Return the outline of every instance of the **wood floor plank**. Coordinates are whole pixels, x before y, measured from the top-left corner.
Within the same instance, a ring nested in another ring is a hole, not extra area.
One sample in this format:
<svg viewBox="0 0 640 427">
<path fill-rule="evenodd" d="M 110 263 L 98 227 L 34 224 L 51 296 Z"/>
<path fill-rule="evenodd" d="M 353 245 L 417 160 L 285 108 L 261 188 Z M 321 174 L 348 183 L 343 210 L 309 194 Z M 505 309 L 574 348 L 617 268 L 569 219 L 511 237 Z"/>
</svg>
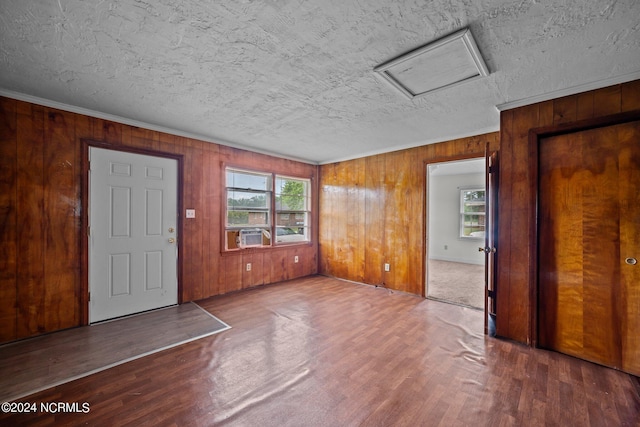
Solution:
<svg viewBox="0 0 640 427">
<path fill-rule="evenodd" d="M 210 425 L 249 426 L 392 426 L 460 426 L 473 425 L 510 426 L 567 425 L 594 426 L 605 425 L 636 426 L 640 417 L 640 398 L 629 375 L 574 358 L 483 335 L 482 312 L 384 289 L 315 276 L 202 300 L 200 305 L 233 327 L 225 332 L 157 353 L 24 398 L 22 402 L 89 402 L 89 413 L 0 414 L 1 425 L 153 425 L 206 426 Z"/>
</svg>

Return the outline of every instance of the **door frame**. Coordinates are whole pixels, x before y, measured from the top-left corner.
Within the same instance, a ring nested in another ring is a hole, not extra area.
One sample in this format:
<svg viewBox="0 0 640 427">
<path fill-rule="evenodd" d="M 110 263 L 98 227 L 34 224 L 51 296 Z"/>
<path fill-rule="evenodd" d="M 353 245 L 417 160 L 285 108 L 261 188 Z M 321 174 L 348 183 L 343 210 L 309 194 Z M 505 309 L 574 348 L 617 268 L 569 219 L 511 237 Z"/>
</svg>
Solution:
<svg viewBox="0 0 640 427">
<path fill-rule="evenodd" d="M 181 242 L 183 238 L 183 218 L 182 214 L 184 210 L 183 191 L 183 173 L 184 155 L 145 148 L 115 145 L 103 141 L 81 138 L 81 207 L 82 213 L 80 219 L 81 230 L 80 234 L 81 262 L 81 285 L 79 299 L 81 315 L 80 325 L 89 325 L 89 237 L 88 233 L 89 221 L 89 152 L 91 147 L 100 148 L 113 151 L 117 151 L 173 159 L 177 161 L 177 223 L 178 237 L 177 280 L 178 304 L 182 304 L 183 300 L 183 246 Z"/>
<path fill-rule="evenodd" d="M 538 299 L 539 281 L 538 267 L 539 236 L 539 193 L 540 189 L 539 168 L 540 143 L 542 139 L 549 137 L 568 134 L 617 125 L 640 120 L 640 110 L 609 115 L 593 119 L 589 119 L 530 129 L 528 135 L 529 171 L 531 175 L 529 192 L 532 216 L 529 225 L 530 244 L 529 251 L 530 256 L 529 271 L 530 308 L 530 333 L 532 347 L 539 347 L 538 338 L 538 315 L 539 303 Z"/>
<path fill-rule="evenodd" d="M 422 291 L 422 297 L 428 298 L 428 285 L 429 237 L 429 226 L 430 222 L 429 213 L 429 189 L 430 185 L 429 178 L 429 166 L 434 164 L 461 161 L 477 159 L 486 159 L 486 153 L 488 149 L 488 144 L 484 152 L 472 153 L 447 157 L 439 157 L 427 160 L 423 162 L 424 192 L 424 203 L 423 210 L 424 214 L 423 229 L 423 267 L 422 278 L 423 282 Z M 488 331 L 487 326 L 487 315 L 488 311 L 486 289 L 486 282 L 485 284 L 484 317 L 484 330 L 486 335 Z M 494 224 L 493 226 L 497 236 L 497 224 Z M 485 272 L 488 267 L 486 257 L 485 258 Z M 486 240 L 482 240 L 482 245 L 486 245 Z M 488 172 L 485 165 L 485 177 Z M 497 219 L 497 210 L 495 213 Z"/>
</svg>

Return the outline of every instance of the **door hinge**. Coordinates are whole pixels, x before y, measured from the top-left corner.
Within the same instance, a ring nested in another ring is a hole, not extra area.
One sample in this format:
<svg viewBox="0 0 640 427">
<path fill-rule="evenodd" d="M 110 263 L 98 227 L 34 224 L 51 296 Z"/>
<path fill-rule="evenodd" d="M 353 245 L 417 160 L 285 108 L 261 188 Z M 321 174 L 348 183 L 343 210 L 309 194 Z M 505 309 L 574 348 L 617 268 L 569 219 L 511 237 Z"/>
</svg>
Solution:
<svg viewBox="0 0 640 427">
<path fill-rule="evenodd" d="M 489 166 L 488 169 L 488 173 L 492 173 L 494 172 L 494 168 L 493 166 Z"/>
<path fill-rule="evenodd" d="M 88 301 L 91 301 L 91 294 L 89 291 L 88 296 Z"/>
</svg>

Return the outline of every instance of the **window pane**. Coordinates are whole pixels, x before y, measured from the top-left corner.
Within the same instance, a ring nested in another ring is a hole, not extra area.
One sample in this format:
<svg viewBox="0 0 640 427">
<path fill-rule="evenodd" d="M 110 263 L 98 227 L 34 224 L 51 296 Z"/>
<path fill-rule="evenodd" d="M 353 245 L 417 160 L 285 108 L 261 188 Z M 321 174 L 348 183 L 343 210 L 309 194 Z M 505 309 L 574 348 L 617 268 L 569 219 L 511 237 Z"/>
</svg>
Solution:
<svg viewBox="0 0 640 427">
<path fill-rule="evenodd" d="M 252 208 L 268 209 L 270 204 L 269 198 L 267 193 L 261 193 L 241 191 L 228 190 L 227 195 L 228 193 L 227 202 L 228 210 L 246 210 Z"/>
<path fill-rule="evenodd" d="M 463 192 L 463 200 L 464 212 L 485 212 L 485 190 L 470 190 Z"/>
<path fill-rule="evenodd" d="M 276 229 L 276 242 L 280 243 L 283 242 L 295 242 L 308 241 L 308 228 L 304 227 L 285 227 L 277 226 Z"/>
<path fill-rule="evenodd" d="M 484 238 L 485 230 L 485 209 L 486 205 L 484 189 L 470 189 L 466 190 L 461 190 L 461 194 L 460 237 Z"/>
<path fill-rule="evenodd" d="M 468 191 L 464 191 L 464 198 L 465 202 L 470 201 L 480 201 L 484 202 L 485 198 L 485 191 L 483 190 L 466 190 Z"/>
<path fill-rule="evenodd" d="M 297 227 L 302 227 L 308 225 L 308 213 L 298 213 L 280 212 L 276 212 L 276 226 Z"/>
<path fill-rule="evenodd" d="M 260 211 L 227 211 L 227 226 L 236 227 L 243 227 L 248 226 L 255 227 L 259 226 L 266 227 L 269 225 L 269 217 L 268 212 Z"/>
<path fill-rule="evenodd" d="M 308 182 L 309 181 L 283 177 L 276 177 L 276 210 L 301 211 L 308 210 Z"/>
<path fill-rule="evenodd" d="M 231 170 L 227 170 L 227 187 L 231 187 L 241 189 L 261 190 L 266 191 L 270 190 L 270 175 L 254 173 L 250 173 L 242 171 Z"/>
</svg>

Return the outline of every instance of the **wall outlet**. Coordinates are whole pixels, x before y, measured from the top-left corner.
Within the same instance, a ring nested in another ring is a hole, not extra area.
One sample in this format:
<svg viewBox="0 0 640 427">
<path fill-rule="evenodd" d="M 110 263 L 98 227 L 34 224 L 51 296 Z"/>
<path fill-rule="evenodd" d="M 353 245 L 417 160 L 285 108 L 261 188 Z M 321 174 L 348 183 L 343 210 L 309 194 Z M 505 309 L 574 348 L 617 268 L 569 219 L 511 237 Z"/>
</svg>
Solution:
<svg viewBox="0 0 640 427">
<path fill-rule="evenodd" d="M 249 271 L 251 271 L 251 263 L 247 263 L 246 265 L 246 269 L 247 273 Z"/>
<path fill-rule="evenodd" d="M 186 218 L 195 218 L 195 209 L 186 209 Z"/>
<path fill-rule="evenodd" d="M 299 262 L 299 258 L 296 254 L 296 256 L 294 256 L 294 263 L 298 263 Z"/>
<path fill-rule="evenodd" d="M 390 265 L 389 263 L 385 263 L 384 266 L 384 270 L 385 272 L 389 272 L 390 270 Z"/>
</svg>

